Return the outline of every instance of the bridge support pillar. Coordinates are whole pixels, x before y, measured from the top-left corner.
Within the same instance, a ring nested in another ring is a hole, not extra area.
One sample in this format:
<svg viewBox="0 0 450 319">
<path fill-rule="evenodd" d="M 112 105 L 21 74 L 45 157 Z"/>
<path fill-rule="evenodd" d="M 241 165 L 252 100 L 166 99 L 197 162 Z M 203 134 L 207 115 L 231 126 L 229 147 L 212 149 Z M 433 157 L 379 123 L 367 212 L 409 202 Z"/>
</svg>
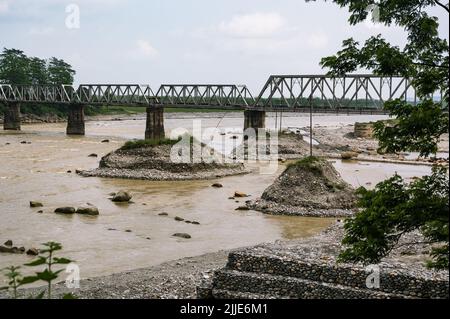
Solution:
<svg viewBox="0 0 450 319">
<path fill-rule="evenodd" d="M 244 113 L 244 131 L 248 128 L 252 128 L 256 130 L 259 128 L 265 128 L 265 111 L 251 110 L 245 110 Z"/>
<path fill-rule="evenodd" d="M 146 124 L 145 139 L 152 140 L 160 140 L 165 138 L 164 119 L 164 111 L 163 107 L 154 106 L 150 106 L 146 108 L 147 115 Z"/>
<path fill-rule="evenodd" d="M 21 130 L 20 109 L 20 103 L 15 102 L 11 102 L 6 104 L 6 107 L 4 113 L 4 130 Z"/>
<path fill-rule="evenodd" d="M 85 128 L 84 109 L 84 105 L 80 104 L 71 104 L 69 107 L 69 113 L 68 118 L 67 129 L 66 131 L 67 135 L 85 135 Z"/>
</svg>

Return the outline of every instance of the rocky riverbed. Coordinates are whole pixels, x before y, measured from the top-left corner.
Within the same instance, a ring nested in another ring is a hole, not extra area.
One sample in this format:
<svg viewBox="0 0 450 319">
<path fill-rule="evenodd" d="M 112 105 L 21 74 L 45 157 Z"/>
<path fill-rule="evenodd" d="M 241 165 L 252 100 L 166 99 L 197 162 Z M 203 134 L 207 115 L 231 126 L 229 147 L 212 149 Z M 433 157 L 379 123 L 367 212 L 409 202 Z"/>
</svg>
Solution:
<svg viewBox="0 0 450 319">
<path fill-rule="evenodd" d="M 275 182 L 265 190 L 260 199 L 247 202 L 247 206 L 251 209 L 257 210 L 268 214 L 302 216 L 326 217 L 351 216 L 354 212 L 356 204 L 356 196 L 352 187 L 344 181 L 342 179 L 339 174 L 330 163 L 323 159 L 314 157 L 312 158 L 305 158 L 294 163 L 289 164 L 285 171 L 281 174 Z"/>
</svg>

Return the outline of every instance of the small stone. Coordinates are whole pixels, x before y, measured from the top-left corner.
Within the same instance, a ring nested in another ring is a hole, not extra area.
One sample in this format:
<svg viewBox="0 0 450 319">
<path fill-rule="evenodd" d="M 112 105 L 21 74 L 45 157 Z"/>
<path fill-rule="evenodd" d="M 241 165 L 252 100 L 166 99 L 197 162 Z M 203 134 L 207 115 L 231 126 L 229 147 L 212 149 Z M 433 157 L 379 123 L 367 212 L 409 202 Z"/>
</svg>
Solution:
<svg viewBox="0 0 450 319">
<path fill-rule="evenodd" d="M 13 241 L 12 240 L 8 240 L 3 244 L 6 246 L 12 247 L 13 245 Z"/>
<path fill-rule="evenodd" d="M 191 224 L 192 222 L 188 220 L 185 220 L 185 223 Z"/>
<path fill-rule="evenodd" d="M 27 144 L 27 142 L 25 141 L 21 141 L 20 144 Z"/>
<path fill-rule="evenodd" d="M 62 207 L 55 209 L 55 211 L 53 212 L 60 214 L 75 214 L 76 210 L 74 207 Z"/>
<path fill-rule="evenodd" d="M 192 224 L 195 225 L 200 225 L 200 222 L 196 221 L 192 221 Z"/>
<path fill-rule="evenodd" d="M 174 220 L 179 221 L 184 221 L 184 219 L 178 216 L 177 215 L 174 219 Z"/>
<path fill-rule="evenodd" d="M 130 233 L 133 231 L 129 229 L 128 229 L 126 230 L 125 231 L 125 232 Z"/>
<path fill-rule="evenodd" d="M 164 212 L 157 214 L 160 216 L 168 216 L 168 213 Z"/>
<path fill-rule="evenodd" d="M 43 210 L 39 210 L 38 212 L 37 210 L 37 213 L 42 214 L 43 212 Z"/>
<path fill-rule="evenodd" d="M 248 195 L 242 192 L 237 191 L 234 193 L 234 197 L 238 197 L 240 198 L 244 197 L 248 197 Z"/>
<path fill-rule="evenodd" d="M 98 157 L 98 155 L 94 153 L 93 153 L 88 156 L 89 157 Z"/>
<path fill-rule="evenodd" d="M 43 207 L 43 204 L 40 202 L 34 201 L 30 201 L 29 203 L 31 208 L 42 207 Z"/>
<path fill-rule="evenodd" d="M 251 210 L 246 206 L 240 206 L 234 210 L 240 211 L 244 211 Z"/>
<path fill-rule="evenodd" d="M 151 238 L 150 237 L 146 237 L 146 240 L 151 240 Z"/>
<path fill-rule="evenodd" d="M 71 170 L 67 170 L 67 173 L 72 173 L 72 171 Z"/>
<path fill-rule="evenodd" d="M 39 250 L 35 248 L 31 248 L 27 250 L 26 253 L 27 255 L 31 255 L 35 256 L 39 254 Z"/>
<path fill-rule="evenodd" d="M 101 143 L 108 143 L 111 141 L 108 139 L 104 139 L 106 140 L 102 140 Z"/>
<path fill-rule="evenodd" d="M 191 237 L 192 236 L 186 233 L 176 233 L 171 236 L 187 239 L 190 239 Z"/>
<path fill-rule="evenodd" d="M 222 188 L 223 186 L 223 185 L 219 183 L 216 183 L 212 184 L 212 187 L 217 188 Z"/>
</svg>

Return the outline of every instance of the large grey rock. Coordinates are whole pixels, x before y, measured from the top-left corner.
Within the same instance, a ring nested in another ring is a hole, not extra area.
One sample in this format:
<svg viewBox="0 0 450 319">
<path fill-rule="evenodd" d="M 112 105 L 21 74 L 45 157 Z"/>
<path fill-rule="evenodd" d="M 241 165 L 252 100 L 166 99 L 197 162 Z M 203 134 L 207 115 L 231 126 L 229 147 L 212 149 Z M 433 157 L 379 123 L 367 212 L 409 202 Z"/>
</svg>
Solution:
<svg viewBox="0 0 450 319">
<path fill-rule="evenodd" d="M 131 200 L 132 196 L 127 192 L 123 191 L 119 191 L 113 196 L 112 201 L 115 202 L 129 202 Z"/>
<path fill-rule="evenodd" d="M 60 214 L 75 214 L 76 211 L 74 207 L 62 207 L 55 209 L 55 211 L 53 212 Z"/>
<path fill-rule="evenodd" d="M 95 216 L 99 215 L 99 211 L 97 207 L 91 206 L 87 207 L 79 207 L 76 212 L 78 214 L 86 215 Z"/>
</svg>

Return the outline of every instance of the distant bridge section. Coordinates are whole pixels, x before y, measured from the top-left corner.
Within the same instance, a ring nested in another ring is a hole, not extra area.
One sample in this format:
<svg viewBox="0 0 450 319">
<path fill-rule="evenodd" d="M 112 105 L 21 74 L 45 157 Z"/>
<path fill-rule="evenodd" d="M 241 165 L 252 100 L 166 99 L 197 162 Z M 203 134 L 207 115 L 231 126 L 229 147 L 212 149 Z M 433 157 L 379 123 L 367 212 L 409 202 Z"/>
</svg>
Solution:
<svg viewBox="0 0 450 319">
<path fill-rule="evenodd" d="M 274 109 L 281 108 L 293 109 L 314 107 L 314 108 L 335 110 L 344 109 L 381 109 L 384 103 L 389 100 L 400 99 L 413 102 L 417 102 L 417 97 L 410 79 L 401 77 L 385 77 L 373 75 L 348 75 L 341 77 L 336 77 L 324 75 L 271 75 L 255 101 L 255 107 L 268 108 Z"/>
<path fill-rule="evenodd" d="M 190 84 L 162 84 L 157 92 L 155 100 L 155 104 L 177 107 L 214 107 L 223 108 L 230 107 L 245 108 L 254 105 L 255 100 L 248 88 L 244 85 L 232 85 Z"/>
<path fill-rule="evenodd" d="M 155 102 L 155 96 L 150 86 L 146 85 L 116 84 L 82 84 L 76 89 L 70 85 L 16 85 L 0 84 L 0 101 L 26 103 L 74 104 L 97 105 L 141 105 L 146 106 Z"/>
</svg>

